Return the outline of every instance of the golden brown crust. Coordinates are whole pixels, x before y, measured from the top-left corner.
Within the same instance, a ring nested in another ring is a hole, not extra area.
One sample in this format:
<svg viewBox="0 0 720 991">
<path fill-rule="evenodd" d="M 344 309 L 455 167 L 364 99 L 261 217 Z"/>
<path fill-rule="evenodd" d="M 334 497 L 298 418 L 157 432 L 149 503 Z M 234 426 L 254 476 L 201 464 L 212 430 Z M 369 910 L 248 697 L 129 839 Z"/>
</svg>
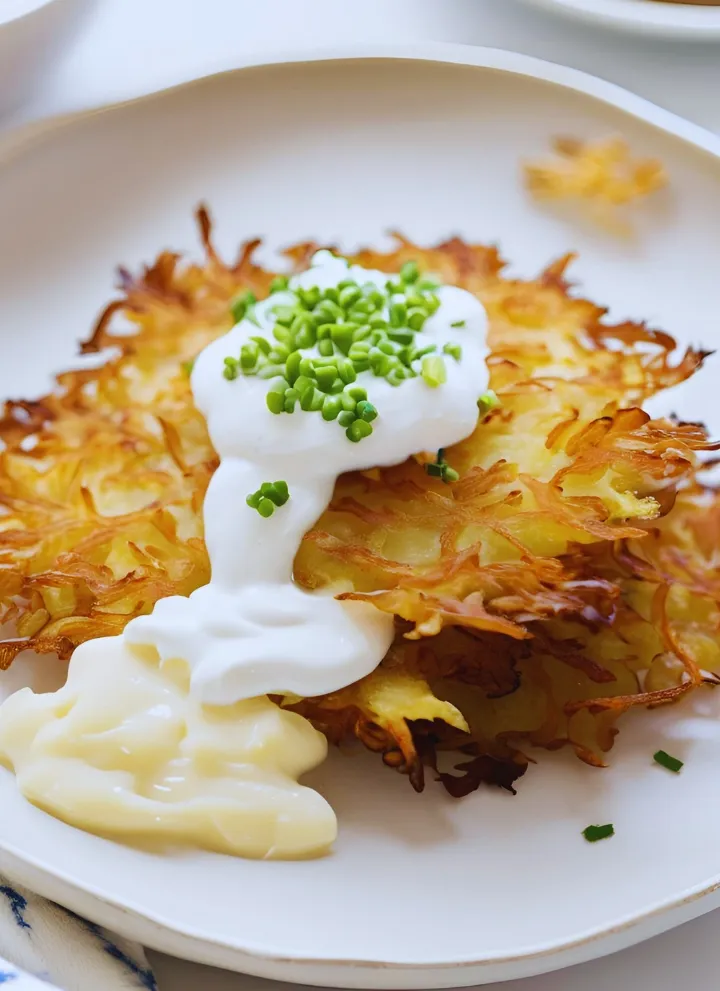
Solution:
<svg viewBox="0 0 720 991">
<path fill-rule="evenodd" d="M 693 375 L 707 354 L 690 348 L 676 360 L 670 335 L 636 323 L 609 324 L 602 308 L 573 294 L 565 277 L 572 255 L 555 262 L 532 282 L 506 278 L 497 249 L 453 240 L 422 250 L 398 235 L 397 249 L 385 254 L 364 250 L 356 257 L 362 264 L 396 272 L 406 259 L 478 294 L 490 314 L 491 384 L 502 405 L 482 418 L 473 436 L 445 455 L 462 477 L 450 487 L 424 472 L 433 451 L 390 469 L 350 474 L 339 479 L 331 505 L 306 538 L 296 560 L 296 578 L 309 589 L 341 582 L 341 595 L 364 599 L 397 617 L 397 640 L 380 669 L 359 684 L 321 699 L 284 701 L 312 719 L 335 743 L 356 737 L 422 789 L 427 768 L 456 796 L 486 781 L 509 789 L 528 764 L 522 748 L 572 746 L 580 758 L 598 766 L 612 743 L 619 714 L 636 705 L 667 703 L 713 678 L 720 661 L 716 635 L 720 613 L 720 573 L 712 542 L 720 533 L 720 499 L 697 482 L 697 452 L 713 448 L 701 425 L 650 419 L 639 406 L 647 397 Z M 213 247 L 208 213 L 197 213 L 206 256 L 203 264 L 187 265 L 167 251 L 137 277 L 121 271 L 121 296 L 105 309 L 83 351 L 114 350 L 102 368 L 62 373 L 55 393 L 36 402 L 7 402 L 0 425 L 0 499 L 6 511 L 0 530 L 0 603 L 18 635 L 0 643 L 0 668 L 26 647 L 67 657 L 85 639 L 120 632 L 127 621 L 167 594 L 187 594 L 209 579 L 200 515 L 204 493 L 217 462 L 201 417 L 193 407 L 184 363 L 230 326 L 229 301 L 242 286 L 266 295 L 272 275 L 254 263 L 255 241 L 243 246 L 235 262 L 223 263 Z M 437 754 L 447 748 L 464 755 L 457 777 L 438 768 Z M 302 267 L 317 246 L 308 242 L 286 252 L 295 267 Z M 133 324 L 133 335 L 116 331 L 120 315 Z"/>
</svg>

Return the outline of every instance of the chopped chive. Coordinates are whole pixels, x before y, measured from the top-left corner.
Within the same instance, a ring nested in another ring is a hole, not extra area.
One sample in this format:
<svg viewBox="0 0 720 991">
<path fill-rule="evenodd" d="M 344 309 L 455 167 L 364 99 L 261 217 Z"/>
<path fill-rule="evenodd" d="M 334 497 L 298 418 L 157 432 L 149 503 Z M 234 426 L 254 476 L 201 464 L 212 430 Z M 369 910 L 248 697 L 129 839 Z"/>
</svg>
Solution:
<svg viewBox="0 0 720 991">
<path fill-rule="evenodd" d="M 230 310 L 233 317 L 237 323 L 241 322 L 245 317 L 248 310 L 256 301 L 256 295 L 250 290 L 246 289 L 237 294 L 230 304 Z"/>
<path fill-rule="evenodd" d="M 182 362 L 181 365 L 182 370 L 187 377 L 191 376 L 195 363 L 195 359 L 189 359 Z"/>
<path fill-rule="evenodd" d="M 293 351 L 287 358 L 285 364 L 285 376 L 288 382 L 294 384 L 300 373 L 299 368 L 302 358 L 302 356 L 299 351 Z"/>
<path fill-rule="evenodd" d="M 304 323 L 298 330 L 295 336 L 295 347 L 301 349 L 305 349 L 315 346 L 317 339 L 317 333 L 314 327 L 311 323 Z"/>
<path fill-rule="evenodd" d="M 462 328 L 466 326 L 466 321 L 464 320 L 459 320 L 449 324 L 453 328 Z"/>
<path fill-rule="evenodd" d="M 275 506 L 273 502 L 266 498 L 262 498 L 257 507 L 257 512 L 264 518 L 268 518 L 272 516 L 275 510 Z"/>
<path fill-rule="evenodd" d="M 460 361 L 462 357 L 462 349 L 460 345 L 453 343 L 446 343 L 443 348 L 443 352 L 448 355 L 452 357 L 457 361 Z"/>
<path fill-rule="evenodd" d="M 298 391 L 292 388 L 290 388 L 285 391 L 283 407 L 284 411 L 289 414 L 294 413 L 296 404 L 299 402 L 300 397 Z"/>
<path fill-rule="evenodd" d="M 319 303 L 321 298 L 321 294 L 318 287 L 305 288 L 299 287 L 295 291 L 298 298 L 304 307 L 310 310 L 314 309 Z"/>
<path fill-rule="evenodd" d="M 335 421 L 343 410 L 342 396 L 338 395 L 329 395 L 324 397 L 321 412 L 322 418 L 327 421 Z"/>
<path fill-rule="evenodd" d="M 478 399 L 477 403 L 481 416 L 484 416 L 493 409 L 501 405 L 499 398 L 497 396 L 493 390 L 489 390 Z"/>
<path fill-rule="evenodd" d="M 445 364 L 442 358 L 438 356 L 427 356 L 422 359 L 421 370 L 422 377 L 426 384 L 432 388 L 436 388 L 446 382 L 447 378 L 447 372 Z"/>
<path fill-rule="evenodd" d="M 357 419 L 350 424 L 346 430 L 346 435 L 350 441 L 356 443 L 372 434 L 373 428 L 371 424 L 361 419 Z"/>
<path fill-rule="evenodd" d="M 322 367 L 317 367 L 315 371 L 315 375 L 319 388 L 324 392 L 330 392 L 337 376 L 337 370 L 335 366 L 326 366 Z"/>
<path fill-rule="evenodd" d="M 422 328 L 427 318 L 427 314 L 424 309 L 417 307 L 413 307 L 408 311 L 407 320 L 407 325 L 414 331 L 420 331 Z"/>
<path fill-rule="evenodd" d="M 284 365 L 276 363 L 267 363 L 259 368 L 256 373 L 259 378 L 265 380 L 272 379 L 284 375 Z"/>
<path fill-rule="evenodd" d="M 355 412 L 358 418 L 368 423 L 376 419 L 378 414 L 377 410 L 373 404 L 366 400 L 360 400 L 355 407 Z"/>
<path fill-rule="evenodd" d="M 392 303 L 391 303 L 389 312 L 390 318 L 390 324 L 392 327 L 399 328 L 404 325 L 407 317 L 407 308 L 404 301 L 397 301 Z"/>
<path fill-rule="evenodd" d="M 272 348 L 271 344 L 265 338 L 258 336 L 254 336 L 250 338 L 250 341 L 256 344 L 259 349 L 263 354 L 267 356 L 270 352 Z"/>
<path fill-rule="evenodd" d="M 582 834 L 588 842 L 593 843 L 613 836 L 615 832 L 613 824 L 606 824 L 604 825 L 592 825 L 585 828 Z"/>
<path fill-rule="evenodd" d="M 409 284 L 417 281 L 419 277 L 419 270 L 416 261 L 409 261 L 404 263 L 400 271 L 400 277 L 402 281 Z"/>
<path fill-rule="evenodd" d="M 277 292 L 286 290 L 288 287 L 289 281 L 286 276 L 277 276 L 271 280 L 269 289 L 269 293 L 273 294 Z"/>
<path fill-rule="evenodd" d="M 256 344 L 247 344 L 242 346 L 240 353 L 240 368 L 246 374 L 256 367 L 259 357 L 259 350 Z"/>
<path fill-rule="evenodd" d="M 347 355 L 353 343 L 353 329 L 350 324 L 342 325 L 337 324 L 332 326 L 330 333 L 331 340 L 335 347 L 345 355 Z"/>
<path fill-rule="evenodd" d="M 262 517 L 267 518 L 273 515 L 275 508 L 283 506 L 290 499 L 289 488 L 284 479 L 274 482 L 263 482 L 256 492 L 249 494 L 246 498 L 246 502 L 249 507 L 255 509 Z"/>
<path fill-rule="evenodd" d="M 654 761 L 669 770 L 675 773 L 678 773 L 684 765 L 684 762 L 672 756 L 663 750 L 658 750 L 653 756 Z"/>
<path fill-rule="evenodd" d="M 354 411 L 342 410 L 338 417 L 338 421 L 342 427 L 349 427 L 356 421 L 356 417 Z"/>
<path fill-rule="evenodd" d="M 308 385 L 303 387 L 302 391 L 300 391 L 300 405 L 302 410 L 309 411 L 318 410 L 322 408 L 322 402 L 324 395 L 321 391 L 317 389 L 313 381 Z"/>
<path fill-rule="evenodd" d="M 358 404 L 357 400 L 350 395 L 348 391 L 344 390 L 339 396 L 341 400 L 343 410 L 345 410 L 356 413 L 356 408 Z"/>
<path fill-rule="evenodd" d="M 288 345 L 292 339 L 292 334 L 289 328 L 278 323 L 274 327 L 272 333 L 276 341 L 284 345 Z"/>
<path fill-rule="evenodd" d="M 391 341 L 403 345 L 410 345 L 414 339 L 414 333 L 412 330 L 404 328 L 399 328 L 397 329 L 392 329 L 388 332 L 388 336 Z"/>
<path fill-rule="evenodd" d="M 426 304 L 429 311 L 430 315 L 434 314 L 439 308 L 441 304 L 439 299 L 436 295 L 432 294 L 427 297 Z"/>
<path fill-rule="evenodd" d="M 351 285 L 342 289 L 339 294 L 339 303 L 344 309 L 349 309 L 362 298 L 362 291 L 358 285 Z"/>
<path fill-rule="evenodd" d="M 239 363 L 237 359 L 230 357 L 226 357 L 224 360 L 223 374 L 226 379 L 233 380 L 238 377 L 238 369 Z"/>
<path fill-rule="evenodd" d="M 459 480 L 460 476 L 458 472 L 449 465 L 445 459 L 445 454 L 444 449 L 438 449 L 436 461 L 425 465 L 425 472 L 432 477 L 438 477 L 446 484 L 450 484 Z"/>
</svg>

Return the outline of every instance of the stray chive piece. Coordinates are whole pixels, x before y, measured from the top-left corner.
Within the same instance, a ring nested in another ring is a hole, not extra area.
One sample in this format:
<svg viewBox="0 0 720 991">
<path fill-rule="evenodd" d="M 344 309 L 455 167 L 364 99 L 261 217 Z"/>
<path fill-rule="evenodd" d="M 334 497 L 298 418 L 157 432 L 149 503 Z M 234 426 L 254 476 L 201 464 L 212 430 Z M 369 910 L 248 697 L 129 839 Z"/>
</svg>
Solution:
<svg viewBox="0 0 720 991">
<path fill-rule="evenodd" d="M 477 405 L 481 415 L 483 417 L 493 409 L 498 407 L 502 404 L 496 394 L 493 390 L 489 390 L 477 399 Z"/>
<path fill-rule="evenodd" d="M 187 377 L 191 376 L 195 363 L 195 359 L 189 359 L 182 362 L 181 366 L 182 370 Z"/>
<path fill-rule="evenodd" d="M 256 301 L 256 295 L 251 291 L 246 289 L 242 291 L 231 301 L 230 310 L 233 317 L 237 323 L 243 320 L 248 312 Z"/>
<path fill-rule="evenodd" d="M 255 509 L 264 519 L 272 516 L 276 508 L 284 505 L 290 498 L 288 485 L 284 480 L 273 482 L 263 482 L 257 491 L 246 496 L 246 502 L 249 507 Z"/>
<path fill-rule="evenodd" d="M 421 368 L 421 375 L 426 384 L 432 388 L 435 388 L 445 383 L 447 379 L 447 372 L 445 364 L 441 357 L 428 355 L 422 359 Z"/>
<path fill-rule="evenodd" d="M 464 320 L 459 320 L 454 322 L 449 325 L 453 328 L 462 328 L 466 326 L 466 321 Z"/>
<path fill-rule="evenodd" d="M 425 472 L 432 477 L 438 477 L 446 484 L 450 484 L 459 480 L 460 476 L 458 472 L 454 469 L 446 462 L 443 449 L 438 450 L 436 461 L 425 465 Z"/>
<path fill-rule="evenodd" d="M 585 828 L 582 834 L 587 842 L 594 843 L 613 836 L 615 832 L 613 824 L 607 824 L 603 825 L 592 825 Z"/>
<path fill-rule="evenodd" d="M 289 281 L 286 276 L 277 276 L 271 281 L 269 289 L 270 294 L 273 294 L 277 292 L 286 290 L 288 287 Z"/>
<path fill-rule="evenodd" d="M 674 757 L 663 750 L 658 750 L 653 756 L 654 761 L 665 768 L 677 774 L 684 766 L 684 762 Z"/>
</svg>

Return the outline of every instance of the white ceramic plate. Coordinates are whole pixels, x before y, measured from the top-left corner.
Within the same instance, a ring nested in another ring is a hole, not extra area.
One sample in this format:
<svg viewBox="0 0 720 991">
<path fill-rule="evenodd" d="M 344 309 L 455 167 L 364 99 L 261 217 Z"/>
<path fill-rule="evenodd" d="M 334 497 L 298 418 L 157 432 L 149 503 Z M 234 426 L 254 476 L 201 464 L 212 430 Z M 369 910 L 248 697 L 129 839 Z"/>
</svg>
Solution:
<svg viewBox="0 0 720 991">
<path fill-rule="evenodd" d="M 647 35 L 651 34 L 671 38 L 705 40 L 720 38 L 720 7 L 716 7 L 697 4 L 663 3 L 656 0 L 525 0 L 533 5 L 586 20 L 601 25 Z"/>
<path fill-rule="evenodd" d="M 51 373 L 73 362 L 74 347 L 112 291 L 115 263 L 136 267 L 166 246 L 198 253 L 191 208 L 203 197 L 213 206 L 220 250 L 232 252 L 241 238 L 263 233 L 272 248 L 303 237 L 381 243 L 384 229 L 395 227 L 423 242 L 453 234 L 500 243 L 516 272 L 530 274 L 572 247 L 582 254 L 574 272 L 594 298 L 612 303 L 613 317 L 641 316 L 670 330 L 683 342 L 717 343 L 717 270 L 720 221 L 720 139 L 604 82 L 512 53 L 444 46 L 389 53 L 247 68 L 10 140 L 0 152 L 0 320 L 4 336 L 0 391 L 16 396 L 42 391 Z M 0 772 L 0 868 L 80 913 L 168 953 L 268 977 L 312 984 L 392 988 L 470 985 L 534 974 L 601 955 L 666 929 L 720 904 L 720 733 L 716 722 L 720 696 L 700 695 L 684 708 L 627 720 L 609 771 L 592 771 L 571 758 L 546 756 L 525 778 L 517 798 L 485 790 L 457 804 L 433 786 L 421 797 L 371 756 L 333 759 L 312 779 L 338 810 L 342 833 L 335 854 L 321 861 L 291 864 L 246 862 L 200 853 L 160 856 L 110 843 L 60 824 L 22 801 L 10 773 Z M 519 161 L 543 151 L 557 132 L 592 137 L 621 131 L 638 152 L 660 156 L 672 176 L 672 192 L 641 212 L 636 239 L 621 242 L 591 227 L 557 219 L 530 203 L 519 183 Z M 718 432 L 717 363 L 671 401 L 680 413 L 711 418 Z M 595 847 L 584 843 L 579 831 L 597 821 L 614 821 L 618 836 Z M 650 755 L 662 745 L 688 762 L 677 778 L 652 765 Z M 0 678 L 5 693 L 28 675 L 20 665 Z"/>
<path fill-rule="evenodd" d="M 5 115 L 27 100 L 52 71 L 94 0 L 0 0 L 0 115 Z"/>
</svg>

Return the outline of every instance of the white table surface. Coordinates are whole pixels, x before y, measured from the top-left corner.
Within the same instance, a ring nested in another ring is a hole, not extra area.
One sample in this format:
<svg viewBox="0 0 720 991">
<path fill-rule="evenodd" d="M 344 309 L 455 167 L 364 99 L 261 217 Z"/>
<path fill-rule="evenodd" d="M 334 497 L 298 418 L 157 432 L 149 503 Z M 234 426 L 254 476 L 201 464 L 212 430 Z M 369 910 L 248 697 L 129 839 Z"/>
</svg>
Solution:
<svg viewBox="0 0 720 991">
<path fill-rule="evenodd" d="M 518 0 L 87 0 L 93 3 L 82 30 L 47 87 L 20 111 L 24 120 L 64 110 L 93 97 L 105 98 L 123 90 L 123 81 L 131 78 L 151 82 L 173 74 L 176 67 L 201 69 L 221 58 L 246 52 L 376 41 L 448 41 L 508 48 L 570 65 L 609 79 L 720 133 L 720 44 L 676 43 L 644 39 L 578 24 L 529 10 Z M 502 985 L 506 991 L 685 991 L 716 991 L 720 966 L 720 911 L 618 955 L 555 974 Z M 161 991 L 282 991 L 282 985 L 225 973 L 151 953 Z"/>
</svg>

